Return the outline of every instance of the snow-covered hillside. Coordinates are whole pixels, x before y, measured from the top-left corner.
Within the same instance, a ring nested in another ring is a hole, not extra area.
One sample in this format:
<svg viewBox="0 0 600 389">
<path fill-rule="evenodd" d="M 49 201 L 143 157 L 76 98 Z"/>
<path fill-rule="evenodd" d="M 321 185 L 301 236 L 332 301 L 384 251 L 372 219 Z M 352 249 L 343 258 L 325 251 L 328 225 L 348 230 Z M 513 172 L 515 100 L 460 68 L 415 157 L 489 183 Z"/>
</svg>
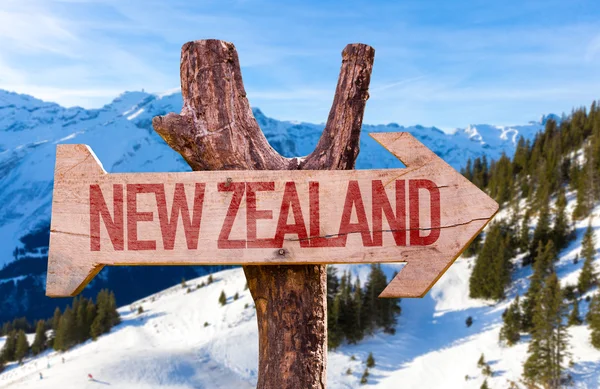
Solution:
<svg viewBox="0 0 600 389">
<path fill-rule="evenodd" d="M 257 378 L 257 329 L 253 303 L 240 268 L 214 274 L 215 283 L 196 290 L 196 285 L 206 281 L 206 276 L 187 282 L 190 292 L 178 285 L 119 309 L 124 322 L 94 343 L 90 341 L 63 354 L 50 351 L 19 366 L 12 364 L 0 376 L 0 388 L 96 388 L 100 385 L 109 385 L 114 388 L 253 388 Z M 328 355 L 328 387 L 332 389 L 365 387 L 388 388 L 479 388 L 485 378 L 476 364 L 482 352 L 494 372 L 487 382 L 491 388 L 508 388 L 511 381 L 519 382 L 527 351 L 528 337 L 512 348 L 500 346 L 498 340 L 502 312 L 517 294 L 526 291 L 531 268 L 516 267 L 507 299 L 497 304 L 468 298 L 468 282 L 474 258 L 459 258 L 423 299 L 402 299 L 402 314 L 399 318 L 395 335 L 378 333 L 355 345 L 344 345 Z M 600 388 L 600 352 L 590 345 L 587 325 L 569 327 L 573 365 L 567 370 L 574 380 L 574 388 Z M 590 219 L 576 223 L 576 239 L 561 253 L 556 268 L 563 286 L 575 283 L 583 262 L 574 265 L 573 259 L 580 251 L 581 239 Z M 367 386 L 359 383 L 369 351 L 373 353 L 377 365 L 370 370 Z M 592 214 L 596 243 L 600 238 L 600 206 Z M 222 289 L 228 295 L 227 304 L 222 308 L 217 301 Z M 580 307 L 582 317 L 587 310 L 587 304 L 583 298 Z M 357 274 L 364 270 L 365 265 L 349 267 Z M 464 321 L 469 315 L 475 320 L 468 329 Z M 594 265 L 599 269 L 600 259 L 597 252 Z M 138 315 L 136 309 L 143 306 L 144 313 Z M 87 374 L 92 374 L 96 381 L 88 381 Z M 237 292 L 241 296 L 237 301 L 231 297 Z M 570 195 L 569 211 L 575 204 Z M 390 274 L 398 266 L 387 266 Z M 506 217 L 502 211 L 497 217 Z"/>
</svg>

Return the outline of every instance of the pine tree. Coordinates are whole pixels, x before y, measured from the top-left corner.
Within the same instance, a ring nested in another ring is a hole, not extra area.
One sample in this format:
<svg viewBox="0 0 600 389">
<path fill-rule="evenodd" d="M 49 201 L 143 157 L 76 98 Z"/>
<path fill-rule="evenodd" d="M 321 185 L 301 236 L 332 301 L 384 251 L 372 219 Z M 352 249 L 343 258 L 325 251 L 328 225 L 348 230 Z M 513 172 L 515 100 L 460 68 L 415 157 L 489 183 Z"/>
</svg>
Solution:
<svg viewBox="0 0 600 389">
<path fill-rule="evenodd" d="M 574 325 L 578 325 L 582 324 L 582 319 L 581 321 L 579 310 L 578 301 L 576 298 L 573 303 L 573 307 L 570 314 L 569 315 L 568 322 L 568 326 Z"/>
<path fill-rule="evenodd" d="M 499 300 L 504 298 L 504 291 L 511 278 L 511 266 L 510 257 L 513 255 L 509 240 L 508 227 L 499 222 L 492 225 L 487 233 L 483 246 L 476 260 L 469 282 L 469 294 L 471 298 L 479 298 Z"/>
<path fill-rule="evenodd" d="M 227 298 L 224 291 L 222 291 L 219 297 L 219 300 L 218 300 L 222 307 L 223 306 L 226 304 L 227 300 Z"/>
<path fill-rule="evenodd" d="M 530 238 L 529 226 L 530 218 L 529 210 L 527 210 L 524 215 L 520 228 L 520 232 L 518 242 L 518 246 L 522 253 L 528 251 L 531 243 Z"/>
<path fill-rule="evenodd" d="M 327 283 L 327 301 L 328 307 L 332 306 L 334 298 L 338 294 L 339 286 L 339 279 L 337 275 L 337 268 L 328 264 L 326 267 Z"/>
<path fill-rule="evenodd" d="M 580 170 L 580 174 L 577 181 L 577 199 L 576 206 L 573 212 L 573 219 L 580 219 L 588 216 L 592 208 L 597 195 L 596 190 L 598 172 L 595 168 L 595 163 L 598 158 L 594 156 L 594 151 L 592 147 L 589 146 L 585 148 L 585 161 Z"/>
<path fill-rule="evenodd" d="M 53 346 L 55 350 L 60 351 L 65 351 L 72 347 L 76 342 L 76 324 L 74 315 L 72 310 L 68 305 L 59 322 L 59 324 L 54 341 Z"/>
<path fill-rule="evenodd" d="M 362 305 L 363 295 L 360 280 L 358 277 L 352 291 L 349 281 L 347 285 L 348 293 L 352 292 L 352 293 L 347 302 L 346 309 L 348 310 L 346 319 L 347 317 L 346 327 L 344 331 L 349 343 L 354 344 L 363 339 L 364 331 L 362 324 Z"/>
<path fill-rule="evenodd" d="M 52 321 L 52 328 L 54 331 L 54 333 L 55 335 L 58 328 L 61 315 L 61 310 L 57 307 L 54 312 L 53 318 Z"/>
<path fill-rule="evenodd" d="M 591 300 L 589 306 L 588 312 L 586 316 L 586 320 L 588 321 L 589 327 L 591 331 L 590 339 L 591 343 L 596 349 L 600 349 L 600 294 L 596 293 Z"/>
<path fill-rule="evenodd" d="M 87 322 L 87 306 L 89 302 L 86 298 L 81 298 L 76 305 L 74 301 L 73 307 L 75 315 L 76 327 L 76 342 L 81 343 L 88 339 L 90 335 L 90 327 Z"/>
<path fill-rule="evenodd" d="M 207 285 L 208 285 L 212 284 L 214 280 L 213 281 L 213 277 L 212 274 L 210 274 L 207 280 Z"/>
<path fill-rule="evenodd" d="M 37 355 L 46 349 L 47 344 L 47 340 L 45 324 L 43 320 L 39 320 L 36 325 L 36 332 L 34 340 L 31 347 L 33 355 Z"/>
<path fill-rule="evenodd" d="M 97 305 L 92 301 L 94 300 L 90 299 L 87 305 L 86 310 L 86 315 L 85 326 L 88 330 L 88 338 L 92 338 L 92 326 L 97 314 Z"/>
<path fill-rule="evenodd" d="M 349 273 L 344 272 L 341 278 L 339 291 L 339 305 L 338 324 L 343 335 L 343 337 L 347 339 L 349 343 L 356 343 L 356 340 L 354 336 L 355 321 L 355 313 L 353 309 L 352 298 L 352 287 Z"/>
<path fill-rule="evenodd" d="M 569 223 L 566 214 L 566 210 L 567 202 L 565 192 L 563 187 L 560 187 L 557 198 L 555 206 L 555 219 L 553 228 L 552 233 L 553 240 L 557 249 L 560 250 L 566 246 L 569 240 L 570 234 L 569 227 Z"/>
<path fill-rule="evenodd" d="M 490 389 L 488 385 L 488 382 L 486 378 L 480 387 L 480 389 Z"/>
<path fill-rule="evenodd" d="M 338 293 L 335 297 L 331 306 L 331 309 L 328 304 L 328 329 L 327 333 L 328 337 L 328 349 L 336 349 L 340 345 L 343 340 L 344 335 L 339 324 L 339 319 L 341 307 L 341 297 Z"/>
<path fill-rule="evenodd" d="M 103 288 L 97 295 L 96 300 L 96 314 L 90 328 L 90 335 L 93 340 L 95 340 L 101 335 L 109 332 L 113 325 L 120 320 L 116 309 L 116 303 L 114 298 L 114 294 Z"/>
<path fill-rule="evenodd" d="M 15 360 L 17 360 L 20 365 L 27 354 L 28 354 L 29 350 L 29 344 L 25 333 L 23 330 L 19 330 L 17 336 L 15 352 Z"/>
<path fill-rule="evenodd" d="M 567 334 L 564 322 L 567 309 L 556 273 L 552 273 L 545 281 L 539 297 L 536 302 L 534 316 L 534 327 L 532 333 L 532 339 L 528 349 L 529 355 L 525 363 L 523 375 L 529 385 L 541 384 L 544 388 L 556 388 L 560 386 L 563 369 L 563 360 L 567 355 Z"/>
<path fill-rule="evenodd" d="M 503 315 L 503 321 L 504 323 L 500 331 L 499 337 L 501 341 L 505 342 L 509 346 L 516 344 L 520 339 L 521 319 L 522 321 L 521 309 L 520 305 L 519 296 L 517 295 L 515 299 L 505 311 Z"/>
<path fill-rule="evenodd" d="M 474 256 L 478 254 L 482 246 L 482 242 L 483 240 L 482 235 L 484 234 L 479 233 L 467 247 L 463 253 L 461 254 L 465 257 L 470 257 Z"/>
<path fill-rule="evenodd" d="M 483 368 L 486 364 L 485 358 L 483 353 L 482 353 L 477 363 L 477 367 L 479 368 Z"/>
<path fill-rule="evenodd" d="M 109 323 L 109 329 L 121 323 L 121 319 L 119 313 L 118 314 L 118 309 L 114 292 L 110 291 L 108 301 Z"/>
<path fill-rule="evenodd" d="M 550 227 L 550 216 L 549 214 L 547 200 L 544 200 L 540 210 L 537 224 L 535 229 L 533 235 L 530 245 L 530 252 L 528 257 L 524 261 L 524 265 L 530 264 L 535 257 L 537 253 L 537 249 L 540 243 L 544 245 L 546 244 L 546 242 L 552 238 L 552 233 Z"/>
<path fill-rule="evenodd" d="M 15 330 L 11 330 L 6 336 L 5 342 L 2 349 L 0 353 L 0 359 L 6 362 L 15 361 L 15 356 L 17 340 L 17 333 Z"/>
<path fill-rule="evenodd" d="M 556 258 L 556 254 L 553 242 L 549 240 L 544 247 L 541 243 L 539 243 L 536 257 L 533 265 L 534 271 L 531 277 L 529 287 L 523 302 L 522 317 L 521 330 L 525 332 L 530 332 L 533 327 L 533 319 L 536 300 L 544 285 L 544 282 L 550 274 L 554 272 L 554 266 L 553 264 Z"/>
<path fill-rule="evenodd" d="M 589 290 L 597 281 L 593 266 L 594 253 L 595 251 L 593 237 L 593 231 L 590 222 L 583 239 L 581 253 L 584 258 L 584 263 L 578 279 L 578 289 L 580 294 L 583 294 Z"/>
<path fill-rule="evenodd" d="M 343 339 L 343 334 L 338 323 L 341 305 L 341 301 L 338 294 L 340 283 L 340 281 L 337 275 L 337 268 L 333 266 L 326 266 L 327 280 L 327 306 L 328 312 L 327 316 L 328 326 L 328 349 L 336 349 L 341 343 Z"/>
<path fill-rule="evenodd" d="M 365 286 L 364 300 L 362 306 L 362 321 L 365 331 L 371 334 L 377 328 L 382 328 L 387 332 L 393 333 L 397 315 L 401 312 L 400 308 L 398 304 L 399 299 L 382 299 L 378 298 L 379 294 L 384 290 L 388 283 L 386 276 L 382 269 L 380 264 L 373 264 Z"/>
<path fill-rule="evenodd" d="M 373 356 L 372 352 L 370 352 L 366 361 L 366 364 L 367 368 L 373 368 L 375 365 L 375 360 Z"/>
<path fill-rule="evenodd" d="M 366 384 L 368 381 L 368 379 L 367 379 L 369 375 L 368 368 L 366 368 L 361 378 L 360 383 L 362 385 Z"/>
</svg>

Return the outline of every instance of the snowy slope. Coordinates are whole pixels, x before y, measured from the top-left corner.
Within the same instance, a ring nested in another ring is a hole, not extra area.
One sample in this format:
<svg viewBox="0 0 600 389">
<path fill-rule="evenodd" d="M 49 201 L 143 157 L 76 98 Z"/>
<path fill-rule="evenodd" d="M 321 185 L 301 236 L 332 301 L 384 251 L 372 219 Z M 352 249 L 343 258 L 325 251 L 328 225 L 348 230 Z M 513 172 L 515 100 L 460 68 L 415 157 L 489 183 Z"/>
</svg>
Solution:
<svg viewBox="0 0 600 389">
<path fill-rule="evenodd" d="M 0 388 L 96 388 L 103 384 L 116 388 L 253 388 L 257 378 L 257 333 L 255 313 L 249 292 L 244 290 L 245 280 L 241 268 L 216 273 L 214 284 L 196 290 L 195 285 L 207 281 L 204 277 L 187 282 L 193 291 L 189 293 L 179 285 L 119 309 L 125 322 L 95 342 L 89 342 L 63 354 L 49 352 L 37 358 L 28 360 L 21 366 L 9 365 L 7 371 L 0 375 Z M 522 295 L 527 288 L 531 267 L 515 269 L 507 300 L 496 304 L 468 298 L 468 281 L 474 258 L 460 258 L 423 299 L 404 299 L 395 335 L 378 333 L 355 345 L 344 345 L 328 355 L 328 387 L 334 389 L 363 387 L 384 388 L 479 388 L 485 378 L 477 366 L 479 355 L 484 354 L 495 374 L 487 380 L 491 388 L 507 388 L 510 381 L 519 382 L 527 350 L 527 338 L 510 348 L 498 345 L 502 313 L 518 292 Z M 569 328 L 573 365 L 568 371 L 574 377 L 575 388 L 598 388 L 600 384 L 600 352 L 589 344 L 589 331 L 586 324 Z M 556 268 L 563 285 L 575 283 L 583 261 L 573 265 L 573 259 L 580 251 L 581 240 L 588 223 L 587 219 L 576 223 L 577 238 L 561 253 Z M 359 382 L 368 352 L 373 352 L 377 366 L 370 370 L 368 384 L 360 387 Z M 600 205 L 592 216 L 596 242 L 600 241 Z M 226 307 L 221 307 L 217 301 L 222 289 L 229 297 Z M 475 322 L 469 329 L 465 325 L 465 319 L 471 315 Z M 580 304 L 582 318 L 587 310 L 587 303 L 583 300 Z M 366 266 L 351 266 L 355 273 L 362 272 Z M 145 312 L 139 316 L 135 311 L 141 304 Z M 595 267 L 600 268 L 600 255 L 596 254 Z M 97 382 L 89 382 L 86 377 L 90 372 Z M 240 292 L 240 297 L 236 302 L 230 297 Z M 569 210 L 575 204 L 570 193 Z M 44 379 L 39 381 L 39 372 L 43 373 Z M 505 217 L 504 210 L 497 217 Z"/>
</svg>

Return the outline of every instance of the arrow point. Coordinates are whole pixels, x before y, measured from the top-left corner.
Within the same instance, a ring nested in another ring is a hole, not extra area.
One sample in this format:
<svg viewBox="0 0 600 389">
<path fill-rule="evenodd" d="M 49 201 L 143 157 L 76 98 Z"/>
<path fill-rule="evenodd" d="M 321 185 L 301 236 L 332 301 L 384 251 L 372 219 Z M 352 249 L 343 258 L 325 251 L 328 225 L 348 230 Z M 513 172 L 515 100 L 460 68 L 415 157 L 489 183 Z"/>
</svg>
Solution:
<svg viewBox="0 0 600 389">
<path fill-rule="evenodd" d="M 419 167 L 434 162 L 440 162 L 444 164 L 446 163 L 408 132 L 382 132 L 380 133 L 368 133 L 371 137 L 390 152 L 403 163 L 406 167 L 411 168 Z"/>
<path fill-rule="evenodd" d="M 46 286 L 46 295 L 49 297 L 65 297 L 74 296 L 80 293 L 83 289 L 102 269 L 104 265 L 94 265 L 81 258 L 76 259 L 67 254 L 59 257 L 55 253 L 59 250 L 50 250 L 48 258 L 48 268 Z M 50 241 L 50 246 L 61 244 L 61 238 L 57 236 L 58 232 L 51 232 Z"/>
</svg>

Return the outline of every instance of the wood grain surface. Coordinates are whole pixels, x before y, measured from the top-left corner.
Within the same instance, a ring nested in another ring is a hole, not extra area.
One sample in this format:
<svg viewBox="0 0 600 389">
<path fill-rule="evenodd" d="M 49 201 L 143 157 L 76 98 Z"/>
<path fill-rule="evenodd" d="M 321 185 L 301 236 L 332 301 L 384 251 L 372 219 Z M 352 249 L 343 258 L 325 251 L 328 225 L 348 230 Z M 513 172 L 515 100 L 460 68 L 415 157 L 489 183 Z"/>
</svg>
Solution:
<svg viewBox="0 0 600 389">
<path fill-rule="evenodd" d="M 408 133 L 375 133 L 370 135 L 405 163 L 406 168 L 377 170 L 203 171 L 180 173 L 152 173 L 106 174 L 90 148 L 85 145 L 58 145 L 57 150 L 52 216 L 47 294 L 53 296 L 75 295 L 104 265 L 193 265 L 226 264 L 259 265 L 405 262 L 406 266 L 383 292 L 381 297 L 419 297 L 425 293 L 497 211 L 498 204 L 467 180 Z"/>
</svg>

